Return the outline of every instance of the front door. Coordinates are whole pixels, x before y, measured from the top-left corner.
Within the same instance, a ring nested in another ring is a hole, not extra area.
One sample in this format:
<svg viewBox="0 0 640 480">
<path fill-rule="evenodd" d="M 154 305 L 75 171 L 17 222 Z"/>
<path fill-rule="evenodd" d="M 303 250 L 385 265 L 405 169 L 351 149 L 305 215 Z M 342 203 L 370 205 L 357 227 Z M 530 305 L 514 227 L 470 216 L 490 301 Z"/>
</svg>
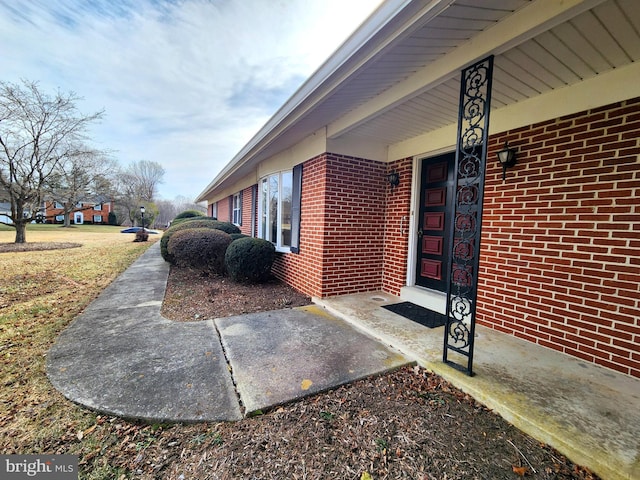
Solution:
<svg viewBox="0 0 640 480">
<path fill-rule="evenodd" d="M 420 199 L 417 223 L 418 228 L 417 243 L 416 285 L 444 292 L 446 291 L 449 272 L 449 263 L 450 249 L 448 237 L 453 197 L 453 192 L 455 160 L 454 152 L 435 157 L 423 159 L 421 170 Z"/>
</svg>

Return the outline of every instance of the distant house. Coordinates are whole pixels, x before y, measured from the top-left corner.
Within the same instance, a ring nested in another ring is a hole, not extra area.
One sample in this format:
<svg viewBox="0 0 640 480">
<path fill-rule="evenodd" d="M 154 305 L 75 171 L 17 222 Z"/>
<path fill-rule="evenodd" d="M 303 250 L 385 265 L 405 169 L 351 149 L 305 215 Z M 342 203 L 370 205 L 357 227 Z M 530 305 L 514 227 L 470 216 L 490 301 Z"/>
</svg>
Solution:
<svg viewBox="0 0 640 480">
<path fill-rule="evenodd" d="M 96 201 L 81 201 L 76 204 L 71 214 L 71 222 L 74 224 L 108 224 L 109 218 L 109 214 L 113 209 L 113 201 L 105 201 L 96 203 Z M 64 210 L 63 205 L 54 201 L 45 201 L 41 211 L 43 218 L 46 223 L 64 223 L 64 218 L 63 214 Z"/>
<path fill-rule="evenodd" d="M 307 295 L 321 297 L 382 290 L 437 312 L 447 311 L 447 285 L 464 283 L 466 276 L 477 280 L 477 321 L 486 326 L 634 377 L 640 377 L 640 48 L 640 8 L 635 0 L 546 1 L 542 0 L 470 0 L 422 1 L 388 0 L 320 67 L 195 199 L 208 202 L 209 215 L 238 224 L 243 233 L 271 240 L 279 253 L 273 272 Z M 452 279 L 452 267 L 465 251 L 452 251 L 449 234 L 462 191 L 454 183 L 459 122 L 462 71 L 488 57 L 493 59 L 489 131 L 485 169 L 482 173 L 481 236 L 466 247 L 480 249 L 478 271 L 461 271 Z M 516 164 L 504 173 L 496 155 L 506 144 L 517 152 Z"/>
</svg>

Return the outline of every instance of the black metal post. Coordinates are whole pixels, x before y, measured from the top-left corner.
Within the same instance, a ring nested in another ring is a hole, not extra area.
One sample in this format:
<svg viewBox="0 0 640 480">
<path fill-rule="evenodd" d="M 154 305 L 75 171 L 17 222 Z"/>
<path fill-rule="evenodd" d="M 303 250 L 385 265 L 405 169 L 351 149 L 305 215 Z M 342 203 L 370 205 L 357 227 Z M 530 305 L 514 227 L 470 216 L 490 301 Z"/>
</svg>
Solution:
<svg viewBox="0 0 640 480">
<path fill-rule="evenodd" d="M 462 71 L 460 95 L 454 190 L 454 214 L 449 233 L 451 266 L 447 292 L 447 320 L 444 339 L 443 361 L 471 376 L 473 375 L 473 361 L 476 306 L 479 266 L 483 196 L 489 125 L 489 114 L 492 83 L 493 55 Z M 451 361 L 448 357 L 449 349 L 467 358 L 466 367 Z"/>
</svg>

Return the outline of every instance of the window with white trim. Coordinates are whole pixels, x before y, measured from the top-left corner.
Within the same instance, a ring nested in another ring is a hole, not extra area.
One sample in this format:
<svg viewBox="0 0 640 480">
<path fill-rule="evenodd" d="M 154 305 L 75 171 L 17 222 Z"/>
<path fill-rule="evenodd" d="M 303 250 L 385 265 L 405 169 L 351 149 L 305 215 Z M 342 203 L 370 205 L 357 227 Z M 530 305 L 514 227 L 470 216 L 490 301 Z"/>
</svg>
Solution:
<svg viewBox="0 0 640 480">
<path fill-rule="evenodd" d="M 261 180 L 259 184 L 258 215 L 258 237 L 268 240 L 275 244 L 277 251 L 289 251 L 291 245 L 292 223 L 292 204 L 293 176 L 292 171 L 283 171 L 271 175 Z"/>
<path fill-rule="evenodd" d="M 240 192 L 233 195 L 232 200 L 232 222 L 236 225 L 241 225 L 242 221 L 242 197 Z"/>
</svg>

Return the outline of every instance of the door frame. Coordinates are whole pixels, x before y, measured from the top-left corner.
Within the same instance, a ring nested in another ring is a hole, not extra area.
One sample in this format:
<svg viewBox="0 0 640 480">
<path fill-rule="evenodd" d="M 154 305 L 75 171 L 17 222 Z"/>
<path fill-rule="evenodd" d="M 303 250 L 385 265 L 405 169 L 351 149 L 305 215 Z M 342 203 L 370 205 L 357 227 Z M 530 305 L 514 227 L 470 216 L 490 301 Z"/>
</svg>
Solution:
<svg viewBox="0 0 640 480">
<path fill-rule="evenodd" d="M 420 186 L 422 171 L 422 160 L 449 153 L 455 152 L 456 147 L 453 143 L 452 145 L 415 156 L 413 158 L 411 193 L 409 224 L 408 248 L 406 270 L 407 274 L 406 283 L 406 287 L 414 287 L 425 291 L 442 293 L 425 287 L 416 285 L 416 264 L 418 252 L 417 217 L 419 211 L 420 193 Z"/>
</svg>

